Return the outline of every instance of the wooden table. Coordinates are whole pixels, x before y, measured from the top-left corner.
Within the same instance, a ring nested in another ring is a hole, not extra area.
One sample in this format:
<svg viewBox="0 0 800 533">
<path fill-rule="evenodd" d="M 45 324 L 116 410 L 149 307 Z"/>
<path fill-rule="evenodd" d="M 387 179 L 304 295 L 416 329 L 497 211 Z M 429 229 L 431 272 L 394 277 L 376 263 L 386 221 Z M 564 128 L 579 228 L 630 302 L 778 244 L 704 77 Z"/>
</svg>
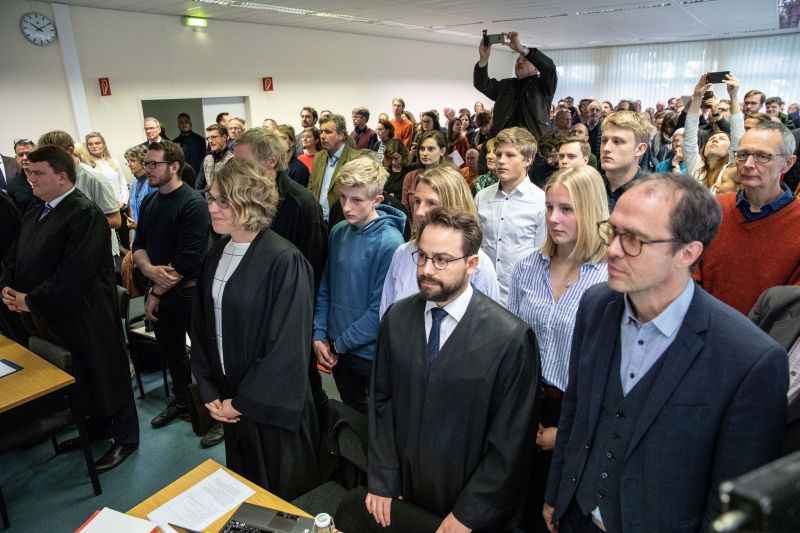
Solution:
<svg viewBox="0 0 800 533">
<path fill-rule="evenodd" d="M 91 449 L 84 418 L 74 390 L 75 381 L 74 377 L 45 360 L 24 347 L 0 334 L 0 359 L 6 359 L 23 368 L 18 371 L 0 378 L 0 413 L 11 410 L 24 404 L 55 394 L 64 394 L 68 396 L 78 430 L 85 461 L 95 496 L 102 493 Z M 9 528 L 9 519 L 5 505 L 0 491 L 0 515 L 5 528 Z"/>
<path fill-rule="evenodd" d="M 147 514 L 186 490 L 217 470 L 222 469 L 257 492 L 245 501 L 249 503 L 303 516 L 310 517 L 310 515 L 252 482 L 221 465 L 212 459 L 208 459 L 192 470 L 128 511 L 127 514 L 141 518 L 146 519 Z M 236 510 L 233 510 L 203 530 L 218 532 L 233 514 Z"/>
<path fill-rule="evenodd" d="M 23 369 L 5 377 L 0 378 L 0 387 L 2 391 L 0 398 L 0 413 L 7 411 L 30 401 L 47 395 L 75 383 L 75 378 L 61 370 L 12 340 L 0 335 L 0 359 L 6 359 L 22 367 Z"/>
</svg>

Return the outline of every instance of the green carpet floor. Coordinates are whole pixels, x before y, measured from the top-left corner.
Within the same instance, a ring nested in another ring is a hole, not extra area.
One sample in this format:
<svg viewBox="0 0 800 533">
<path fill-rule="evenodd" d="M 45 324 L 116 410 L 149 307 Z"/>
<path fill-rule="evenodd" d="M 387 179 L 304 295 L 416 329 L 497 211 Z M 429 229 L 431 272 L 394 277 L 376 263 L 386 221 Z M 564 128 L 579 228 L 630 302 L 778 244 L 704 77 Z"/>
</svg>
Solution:
<svg viewBox="0 0 800 533">
<path fill-rule="evenodd" d="M 224 465 L 224 443 L 212 449 L 202 449 L 188 422 L 179 419 L 156 431 L 150 425 L 150 420 L 166 406 L 161 373 L 142 375 L 147 397 L 143 400 L 136 400 L 141 432 L 139 449 L 121 465 L 112 471 L 99 475 L 103 494 L 94 497 L 82 453 L 74 452 L 55 456 L 50 439 L 27 449 L 14 451 L 0 456 L 0 481 L 10 516 L 11 527 L 6 531 L 14 533 L 55 532 L 74 532 L 95 510 L 107 507 L 124 512 L 210 457 Z M 95 458 L 99 458 L 110 446 L 109 442 L 94 443 L 93 450 Z M 59 436 L 60 441 L 78 433 L 68 432 Z"/>
<path fill-rule="evenodd" d="M 179 419 L 156 431 L 150 425 L 150 420 L 166 406 L 161 372 L 141 376 L 147 396 L 144 400 L 136 400 L 141 432 L 139 449 L 121 465 L 112 471 L 99 475 L 103 494 L 94 497 L 82 453 L 74 452 L 56 456 L 49 439 L 32 447 L 0 455 L 0 482 L 10 517 L 9 533 L 49 533 L 74 532 L 95 510 L 106 507 L 125 512 L 210 457 L 225 465 L 224 443 L 210 449 L 202 449 L 188 422 Z M 323 387 L 331 398 L 340 399 L 332 378 L 329 374 L 322 374 Z M 110 447 L 109 441 L 92 445 L 96 460 Z M 59 441 L 64 440 L 78 434 L 74 431 L 59 435 Z"/>
</svg>

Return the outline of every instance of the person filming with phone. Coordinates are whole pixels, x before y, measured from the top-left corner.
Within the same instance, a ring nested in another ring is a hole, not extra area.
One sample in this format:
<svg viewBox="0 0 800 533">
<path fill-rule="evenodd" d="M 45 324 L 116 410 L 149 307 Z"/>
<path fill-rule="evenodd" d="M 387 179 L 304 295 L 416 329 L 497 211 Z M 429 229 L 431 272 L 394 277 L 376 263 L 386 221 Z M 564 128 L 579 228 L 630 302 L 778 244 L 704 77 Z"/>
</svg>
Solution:
<svg viewBox="0 0 800 533">
<path fill-rule="evenodd" d="M 512 127 L 521 127 L 530 131 L 537 139 L 549 129 L 549 111 L 557 84 L 556 67 L 552 59 L 536 48 L 528 48 L 521 43 L 517 32 L 489 35 L 484 32 L 484 36 L 479 45 L 479 59 L 474 69 L 473 82 L 475 88 L 495 102 L 492 125 L 489 138 L 493 138 L 501 130 Z M 491 51 L 492 44 L 502 44 L 520 54 L 515 63 L 515 77 L 498 80 L 488 77 L 488 62 Z"/>
</svg>

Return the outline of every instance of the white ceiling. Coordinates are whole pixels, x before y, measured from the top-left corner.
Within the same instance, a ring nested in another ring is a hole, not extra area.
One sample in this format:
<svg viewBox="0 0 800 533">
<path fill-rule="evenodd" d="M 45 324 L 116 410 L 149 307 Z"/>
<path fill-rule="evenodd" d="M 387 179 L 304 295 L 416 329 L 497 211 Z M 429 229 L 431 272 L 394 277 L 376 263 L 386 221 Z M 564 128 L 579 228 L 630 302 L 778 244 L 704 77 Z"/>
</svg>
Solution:
<svg viewBox="0 0 800 533">
<path fill-rule="evenodd" d="M 68 5 L 177 16 L 188 15 L 223 20 L 304 28 L 455 44 L 475 47 L 484 28 L 491 33 L 518 31 L 524 44 L 545 49 L 559 49 L 698 40 L 790 33 L 798 30 L 779 30 L 777 0 L 423 0 L 248 0 L 59 0 Z M 239 6 L 247 4 L 306 10 L 313 14 L 294 14 Z M 441 32 L 459 32 L 462 36 Z M 354 21 L 352 16 L 365 20 Z M 232 5 L 218 5 L 219 1 Z M 335 18 L 343 14 L 348 18 Z"/>
</svg>

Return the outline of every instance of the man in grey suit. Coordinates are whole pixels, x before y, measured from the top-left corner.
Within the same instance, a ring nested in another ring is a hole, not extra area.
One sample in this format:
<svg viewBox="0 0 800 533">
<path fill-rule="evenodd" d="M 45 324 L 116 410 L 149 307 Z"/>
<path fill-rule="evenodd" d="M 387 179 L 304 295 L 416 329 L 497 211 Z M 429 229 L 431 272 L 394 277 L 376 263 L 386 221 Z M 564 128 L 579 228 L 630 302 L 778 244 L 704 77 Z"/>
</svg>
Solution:
<svg viewBox="0 0 800 533">
<path fill-rule="evenodd" d="M 707 190 L 691 177 L 673 174 L 656 174 L 638 179 L 621 197 L 610 219 L 599 226 L 600 237 L 608 247 L 608 282 L 588 289 L 578 309 L 570 363 L 569 383 L 563 401 L 557 443 L 549 476 L 543 513 L 550 528 L 561 533 L 590 531 L 687 532 L 705 529 L 719 513 L 718 483 L 755 469 L 778 456 L 785 422 L 788 369 L 786 351 L 739 313 L 694 285 L 690 273 L 719 229 L 721 208 Z"/>
<path fill-rule="evenodd" d="M 800 293 L 800 286 L 779 286 L 771 288 L 762 293 L 748 315 L 751 320 L 777 342 L 786 349 L 789 354 L 789 363 L 790 377 L 788 399 L 788 418 L 782 453 L 787 454 L 800 450 L 800 341 Z"/>
<path fill-rule="evenodd" d="M 6 190 L 8 181 L 19 173 L 20 169 L 18 162 L 14 157 L 8 157 L 4 155 L 0 155 L 0 189 Z"/>
</svg>

